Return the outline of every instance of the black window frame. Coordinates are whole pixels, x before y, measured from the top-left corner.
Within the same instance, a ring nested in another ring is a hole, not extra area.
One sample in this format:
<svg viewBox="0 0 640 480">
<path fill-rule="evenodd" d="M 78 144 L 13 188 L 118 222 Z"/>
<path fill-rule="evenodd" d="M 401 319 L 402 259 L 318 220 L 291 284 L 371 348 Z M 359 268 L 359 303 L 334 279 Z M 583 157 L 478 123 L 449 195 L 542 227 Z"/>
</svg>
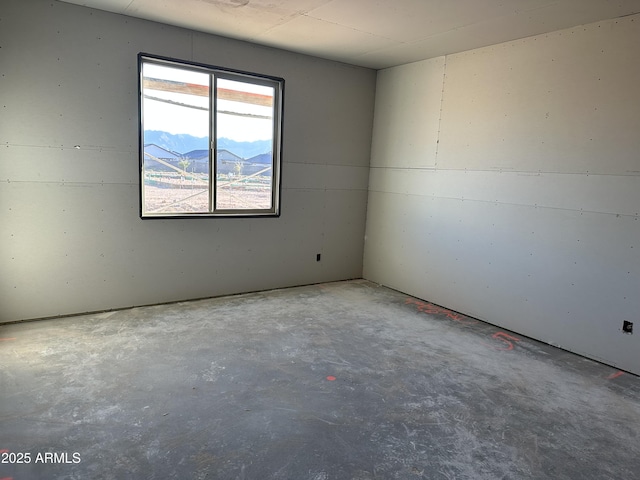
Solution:
<svg viewBox="0 0 640 480">
<path fill-rule="evenodd" d="M 138 116 L 139 138 L 139 214 L 141 219 L 191 218 L 250 217 L 279 217 L 281 208 L 282 160 L 282 137 L 284 109 L 284 78 L 184 60 L 144 53 L 138 53 Z M 210 74 L 213 80 L 210 84 L 210 102 L 209 117 L 210 121 L 209 150 L 209 212 L 161 212 L 157 213 L 145 211 L 144 182 L 144 145 L 144 110 L 143 106 L 144 90 L 143 67 L 145 63 L 161 65 Z M 218 78 L 230 80 L 243 81 L 260 85 L 274 86 L 273 125 L 271 196 L 271 209 L 226 209 L 216 208 L 217 170 L 218 147 L 215 134 L 216 130 L 214 117 L 216 116 L 216 82 Z"/>
</svg>

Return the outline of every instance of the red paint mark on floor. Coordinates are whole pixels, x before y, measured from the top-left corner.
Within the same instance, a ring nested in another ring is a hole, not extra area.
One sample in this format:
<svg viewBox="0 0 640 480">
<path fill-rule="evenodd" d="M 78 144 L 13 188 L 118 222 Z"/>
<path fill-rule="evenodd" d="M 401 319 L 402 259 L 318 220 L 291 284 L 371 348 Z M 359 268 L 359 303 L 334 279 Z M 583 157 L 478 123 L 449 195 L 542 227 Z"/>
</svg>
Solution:
<svg viewBox="0 0 640 480">
<path fill-rule="evenodd" d="M 11 451 L 7 449 L 0 449 L 0 454 L 3 453 L 8 453 Z M 0 480 L 2 480 L 1 478 Z"/>
<path fill-rule="evenodd" d="M 336 377 L 331 375 L 330 375 L 325 378 L 329 381 L 335 381 L 336 379 Z"/>
<path fill-rule="evenodd" d="M 13 480 L 13 477 L 2 477 L 4 478 L 0 478 L 0 480 Z"/>
<path fill-rule="evenodd" d="M 5 341 L 16 340 L 16 337 L 7 337 L 3 338 L 0 338 L 0 341 Z M 2 480 L 1 478 L 0 480 Z"/>
<path fill-rule="evenodd" d="M 514 346 L 513 342 L 519 342 L 520 339 L 504 332 L 497 332 L 492 335 L 492 338 L 496 339 L 503 343 L 504 343 L 504 347 L 500 348 L 494 346 L 495 349 L 500 350 L 507 350 L 505 351 L 513 350 Z"/>
<path fill-rule="evenodd" d="M 609 379 L 614 379 L 624 374 L 624 372 L 620 371 L 617 372 L 612 374 L 607 377 Z"/>
<path fill-rule="evenodd" d="M 423 302 L 413 298 L 407 298 L 404 303 L 416 305 L 417 310 L 424 313 L 435 315 L 443 315 L 450 319 L 463 324 L 476 324 L 478 321 L 444 308 L 428 302 Z"/>
</svg>

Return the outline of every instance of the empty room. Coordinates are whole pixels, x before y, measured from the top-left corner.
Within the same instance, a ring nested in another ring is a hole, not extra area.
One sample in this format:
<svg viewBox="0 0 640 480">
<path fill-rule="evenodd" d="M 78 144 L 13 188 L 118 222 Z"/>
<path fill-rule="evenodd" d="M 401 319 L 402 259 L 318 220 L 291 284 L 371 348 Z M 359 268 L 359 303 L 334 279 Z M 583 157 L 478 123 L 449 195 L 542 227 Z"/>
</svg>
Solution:
<svg viewBox="0 0 640 480">
<path fill-rule="evenodd" d="M 640 195 L 640 0 L 1 0 L 0 11 L 0 480 L 59 479 L 430 479 L 640 479 Z"/>
</svg>

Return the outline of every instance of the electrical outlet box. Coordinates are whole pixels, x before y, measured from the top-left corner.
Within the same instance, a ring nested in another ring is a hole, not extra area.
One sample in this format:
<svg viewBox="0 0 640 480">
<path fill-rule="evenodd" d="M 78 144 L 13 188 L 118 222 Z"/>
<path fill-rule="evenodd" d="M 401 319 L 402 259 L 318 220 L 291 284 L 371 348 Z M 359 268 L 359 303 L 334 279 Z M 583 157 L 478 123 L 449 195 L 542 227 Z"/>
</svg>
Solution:
<svg viewBox="0 0 640 480">
<path fill-rule="evenodd" d="M 630 334 L 634 333 L 633 332 L 633 322 L 630 322 L 625 320 L 624 322 L 623 320 L 623 325 L 622 329 L 623 333 Z"/>
</svg>

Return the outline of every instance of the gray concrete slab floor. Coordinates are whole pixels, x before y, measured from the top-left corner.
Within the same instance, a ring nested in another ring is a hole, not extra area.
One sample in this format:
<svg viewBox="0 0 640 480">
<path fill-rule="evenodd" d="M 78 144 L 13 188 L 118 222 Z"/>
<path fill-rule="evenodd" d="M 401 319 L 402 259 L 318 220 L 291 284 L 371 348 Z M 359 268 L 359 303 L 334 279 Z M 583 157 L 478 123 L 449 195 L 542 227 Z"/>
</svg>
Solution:
<svg viewBox="0 0 640 480">
<path fill-rule="evenodd" d="M 0 326 L 0 479 L 358 479 L 640 479 L 640 378 L 362 280 L 356 280 L 72 317 Z"/>
</svg>

